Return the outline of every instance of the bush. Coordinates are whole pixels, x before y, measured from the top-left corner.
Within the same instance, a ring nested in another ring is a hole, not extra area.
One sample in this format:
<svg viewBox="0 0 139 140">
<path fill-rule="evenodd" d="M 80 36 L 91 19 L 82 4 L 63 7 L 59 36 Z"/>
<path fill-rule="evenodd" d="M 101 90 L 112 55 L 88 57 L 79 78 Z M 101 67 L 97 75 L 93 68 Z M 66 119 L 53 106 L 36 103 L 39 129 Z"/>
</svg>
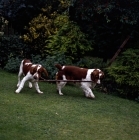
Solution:
<svg viewBox="0 0 139 140">
<path fill-rule="evenodd" d="M 7 64 L 4 66 L 4 69 L 10 72 L 18 72 L 19 70 L 20 64 L 22 59 L 21 58 L 19 59 L 18 57 L 14 58 L 15 57 L 9 57 Z"/>
<path fill-rule="evenodd" d="M 52 55 L 58 52 L 60 52 L 64 53 L 68 56 L 74 61 L 72 62 L 79 61 L 80 56 L 81 57 L 84 57 L 86 52 L 93 50 L 93 41 L 90 41 L 88 35 L 82 32 L 79 26 L 78 27 L 76 23 L 70 21 L 68 16 L 66 15 L 61 15 L 63 16 L 58 16 L 55 20 L 55 26 L 57 27 L 57 31 L 56 34 L 49 36 L 48 40 L 46 42 L 46 47 L 45 52 L 46 50 L 47 54 L 51 54 Z"/>
<path fill-rule="evenodd" d="M 89 68 L 96 68 L 103 69 L 105 66 L 106 68 L 106 65 L 108 64 L 104 63 L 102 58 L 92 57 L 82 57 L 84 58 L 80 58 L 80 59 L 76 64 L 77 66 Z"/>
<path fill-rule="evenodd" d="M 108 74 L 111 78 L 111 79 L 115 79 L 114 80 L 117 85 L 117 91 L 122 95 L 123 95 L 128 98 L 137 98 L 139 93 L 139 50 L 137 49 L 128 49 L 119 57 L 115 63 L 108 68 L 106 70 Z"/>
<path fill-rule="evenodd" d="M 58 63 L 62 65 L 68 64 L 66 65 L 68 65 L 72 64 L 70 59 L 63 54 L 59 53 L 58 54 L 51 56 L 50 55 L 45 58 L 47 59 L 45 59 L 40 62 L 47 70 L 49 75 L 49 79 L 55 79 L 55 75 L 57 71 L 57 68 L 55 66 L 56 63 Z"/>
<path fill-rule="evenodd" d="M 7 63 L 8 62 L 9 64 L 8 60 L 11 61 L 8 59 L 12 58 L 16 59 L 17 56 L 23 58 L 29 56 L 31 51 L 30 52 L 30 48 L 20 40 L 19 36 L 14 35 L 12 36 L 4 36 L 1 38 L 0 47 L 0 62 L 2 69 Z"/>
</svg>

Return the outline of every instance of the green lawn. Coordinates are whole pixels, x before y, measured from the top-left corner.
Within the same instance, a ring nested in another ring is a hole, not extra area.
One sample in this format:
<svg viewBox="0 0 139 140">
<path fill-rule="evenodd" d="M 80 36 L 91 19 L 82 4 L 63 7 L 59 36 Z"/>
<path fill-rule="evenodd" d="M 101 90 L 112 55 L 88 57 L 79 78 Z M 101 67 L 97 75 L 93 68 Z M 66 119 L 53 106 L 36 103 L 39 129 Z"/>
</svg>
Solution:
<svg viewBox="0 0 139 140">
<path fill-rule="evenodd" d="M 88 99 L 83 96 L 81 89 L 74 86 L 66 86 L 63 90 L 64 96 L 57 95 L 55 84 L 52 84 L 44 82 L 39 83 L 40 89 L 45 93 L 41 95 L 36 93 L 35 89 L 28 89 L 27 83 L 19 95 L 14 93 L 16 88 L 17 80 L 17 74 L 13 74 L 5 72 L 0 69 L 0 140 L 139 140 L 139 105 L 137 102 L 131 101 L 114 96 L 94 91 L 96 98 L 95 100 Z"/>
</svg>

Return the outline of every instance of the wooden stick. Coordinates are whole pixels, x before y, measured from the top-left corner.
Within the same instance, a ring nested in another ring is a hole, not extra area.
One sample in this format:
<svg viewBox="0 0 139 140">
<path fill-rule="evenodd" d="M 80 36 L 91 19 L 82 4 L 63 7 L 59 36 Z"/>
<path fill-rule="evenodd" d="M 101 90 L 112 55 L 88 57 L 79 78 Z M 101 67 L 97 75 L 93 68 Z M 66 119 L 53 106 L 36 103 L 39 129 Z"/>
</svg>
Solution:
<svg viewBox="0 0 139 140">
<path fill-rule="evenodd" d="M 94 82 L 92 81 L 88 81 L 76 80 L 39 80 L 39 82 Z"/>
</svg>

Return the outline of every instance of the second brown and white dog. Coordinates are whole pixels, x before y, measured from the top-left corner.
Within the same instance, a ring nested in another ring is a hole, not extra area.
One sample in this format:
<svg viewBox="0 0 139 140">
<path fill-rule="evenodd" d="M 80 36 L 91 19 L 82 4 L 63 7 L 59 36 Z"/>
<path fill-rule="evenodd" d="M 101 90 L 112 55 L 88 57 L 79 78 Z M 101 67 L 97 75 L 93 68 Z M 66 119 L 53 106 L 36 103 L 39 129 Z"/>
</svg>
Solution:
<svg viewBox="0 0 139 140">
<path fill-rule="evenodd" d="M 42 65 L 38 64 L 32 64 L 30 60 L 26 59 L 24 59 L 23 61 L 22 59 L 22 63 L 21 61 L 18 77 L 18 82 L 17 87 L 18 87 L 16 91 L 14 92 L 16 93 L 20 93 L 20 92 L 24 86 L 25 82 L 28 81 L 29 81 L 29 87 L 32 88 L 32 83 L 34 83 L 35 88 L 38 93 L 42 94 L 44 92 L 40 91 L 38 83 L 38 80 L 43 76 L 40 76 L 44 73 L 47 78 L 48 76 L 48 74 L 46 70 Z M 22 80 L 20 79 L 23 74 L 24 76 Z"/>
<path fill-rule="evenodd" d="M 92 91 L 91 88 L 93 88 L 97 85 L 95 84 L 100 84 L 101 82 L 100 80 L 104 77 L 104 73 L 99 69 L 90 69 L 82 68 L 74 66 L 61 66 L 60 64 L 56 64 L 55 67 L 59 70 L 56 74 L 56 80 L 59 80 L 55 83 L 57 84 L 57 88 L 59 95 L 63 95 L 63 92 L 62 94 L 61 89 L 65 86 L 67 82 L 65 80 L 82 80 L 78 83 L 80 83 L 80 86 L 84 93 L 87 98 L 91 98 L 94 99 L 95 97 L 95 96 Z M 89 82 L 84 82 L 84 81 L 88 81 Z M 64 80 L 64 81 L 60 81 L 60 80 Z"/>
</svg>

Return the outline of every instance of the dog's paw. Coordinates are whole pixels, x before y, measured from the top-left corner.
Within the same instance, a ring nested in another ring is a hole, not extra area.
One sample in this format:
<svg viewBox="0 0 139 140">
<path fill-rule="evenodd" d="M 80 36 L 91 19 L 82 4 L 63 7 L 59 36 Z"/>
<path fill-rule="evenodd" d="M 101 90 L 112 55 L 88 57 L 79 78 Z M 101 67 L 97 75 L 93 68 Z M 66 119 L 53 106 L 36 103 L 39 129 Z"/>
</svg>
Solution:
<svg viewBox="0 0 139 140">
<path fill-rule="evenodd" d="M 17 90 L 14 92 L 18 94 L 20 92 Z"/>
<path fill-rule="evenodd" d="M 60 93 L 58 94 L 62 96 L 63 94 L 64 93 Z"/>
<path fill-rule="evenodd" d="M 43 94 L 43 92 L 41 91 L 38 92 L 39 94 Z"/>
</svg>

